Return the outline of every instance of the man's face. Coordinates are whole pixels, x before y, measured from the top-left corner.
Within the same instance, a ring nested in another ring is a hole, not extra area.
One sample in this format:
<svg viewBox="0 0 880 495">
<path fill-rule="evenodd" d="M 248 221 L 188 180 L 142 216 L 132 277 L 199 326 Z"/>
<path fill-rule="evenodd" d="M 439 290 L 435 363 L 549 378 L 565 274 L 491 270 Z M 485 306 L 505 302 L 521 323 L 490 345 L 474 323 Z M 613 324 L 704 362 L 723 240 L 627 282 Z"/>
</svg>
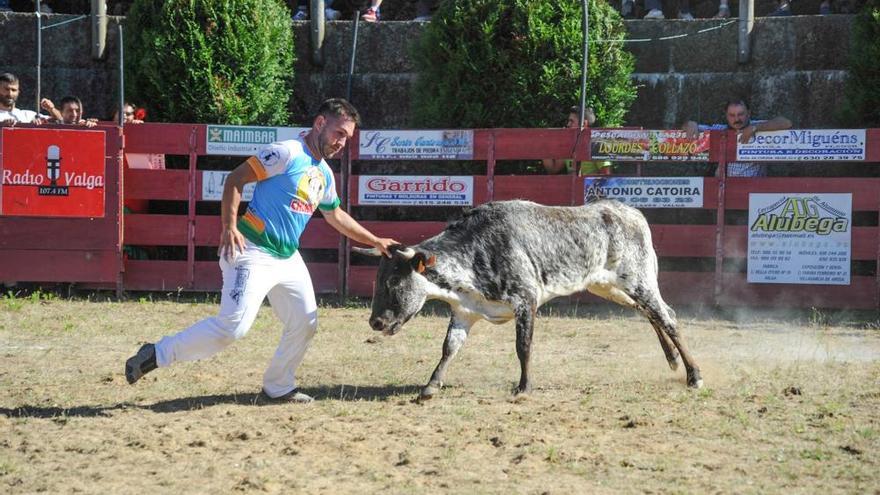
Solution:
<svg viewBox="0 0 880 495">
<path fill-rule="evenodd" d="M 567 120 L 566 127 L 569 128 L 579 128 L 579 115 L 575 113 L 570 113 Z"/>
<path fill-rule="evenodd" d="M 16 102 L 19 94 L 19 87 L 18 83 L 0 83 L 0 105 L 4 108 L 10 109 L 14 108 Z"/>
<path fill-rule="evenodd" d="M 64 125 L 65 124 L 77 124 L 81 120 L 82 116 L 82 110 L 79 104 L 75 102 L 69 102 L 64 104 L 63 108 L 61 110 Z"/>
<path fill-rule="evenodd" d="M 744 105 L 736 104 L 732 104 L 727 107 L 726 114 L 726 118 L 728 126 L 736 130 L 741 130 L 749 124 L 750 120 L 750 114 L 748 109 Z"/>
<path fill-rule="evenodd" d="M 342 150 L 346 144 L 347 140 L 352 137 L 356 127 L 354 122 L 349 117 L 326 117 L 322 115 L 316 118 L 314 127 L 317 132 L 318 141 L 318 145 L 324 158 L 332 158 Z"/>
</svg>

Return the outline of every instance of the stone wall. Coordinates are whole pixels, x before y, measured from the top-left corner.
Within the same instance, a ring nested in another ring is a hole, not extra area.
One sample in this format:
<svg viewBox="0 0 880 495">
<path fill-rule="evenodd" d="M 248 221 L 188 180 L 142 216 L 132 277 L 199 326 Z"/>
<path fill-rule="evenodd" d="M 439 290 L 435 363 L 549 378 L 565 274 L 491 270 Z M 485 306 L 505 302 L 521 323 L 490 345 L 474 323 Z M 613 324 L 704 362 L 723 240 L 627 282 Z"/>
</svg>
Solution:
<svg viewBox="0 0 880 495">
<path fill-rule="evenodd" d="M 723 102 L 732 97 L 747 98 L 758 116 L 786 115 L 800 127 L 827 127 L 835 124 L 835 112 L 842 99 L 852 18 L 846 15 L 828 16 L 798 16 L 787 18 L 758 18 L 755 23 L 751 60 L 745 64 L 737 63 L 737 22 L 701 34 L 697 31 L 721 25 L 726 21 L 627 21 L 627 26 L 632 39 L 653 39 L 683 33 L 691 35 L 671 40 L 628 44 L 637 59 L 635 79 L 640 86 L 639 95 L 630 112 L 628 123 L 650 128 L 675 127 L 688 118 L 705 121 L 720 120 Z M 415 74 L 408 53 L 425 26 L 412 22 L 384 22 L 377 24 L 361 23 L 351 98 L 363 112 L 367 127 L 404 127 L 409 123 L 409 97 Z M 109 117 L 117 98 L 118 78 L 117 27 L 121 18 L 111 17 L 105 59 L 92 61 L 89 21 L 83 19 L 43 31 L 42 94 L 56 100 L 70 93 L 82 97 L 87 116 Z M 352 22 L 331 22 L 327 25 L 322 67 L 311 64 L 308 23 L 294 23 L 298 42 L 297 77 L 290 109 L 296 123 L 302 123 L 324 97 L 345 96 L 353 33 Z M 31 14 L 0 13 L 0 70 L 16 73 L 23 82 L 19 107 L 33 109 L 36 56 L 35 17 Z M 71 15 L 49 15 L 44 20 L 45 26 L 76 18 Z M 138 81 L 125 81 L 130 86 Z"/>
</svg>

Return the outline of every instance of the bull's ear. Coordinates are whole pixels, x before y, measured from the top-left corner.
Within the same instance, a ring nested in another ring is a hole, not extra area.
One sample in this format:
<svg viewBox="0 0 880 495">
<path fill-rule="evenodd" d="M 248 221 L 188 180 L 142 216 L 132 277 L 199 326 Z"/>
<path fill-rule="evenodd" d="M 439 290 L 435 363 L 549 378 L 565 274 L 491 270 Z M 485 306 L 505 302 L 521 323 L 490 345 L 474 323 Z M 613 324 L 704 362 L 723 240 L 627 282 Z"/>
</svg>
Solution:
<svg viewBox="0 0 880 495">
<path fill-rule="evenodd" d="M 436 261 L 436 255 L 429 255 L 423 252 L 417 252 L 414 256 L 412 260 L 413 269 L 419 273 L 423 273 L 427 267 L 431 267 L 435 265 Z"/>
</svg>

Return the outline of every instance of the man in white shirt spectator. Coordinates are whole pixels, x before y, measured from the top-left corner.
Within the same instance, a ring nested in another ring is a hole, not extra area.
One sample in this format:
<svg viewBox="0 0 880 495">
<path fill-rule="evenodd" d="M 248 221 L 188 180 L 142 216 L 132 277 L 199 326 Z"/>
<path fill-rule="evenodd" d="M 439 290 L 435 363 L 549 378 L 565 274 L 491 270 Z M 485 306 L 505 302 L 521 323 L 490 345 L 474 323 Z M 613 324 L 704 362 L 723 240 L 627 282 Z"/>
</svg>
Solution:
<svg viewBox="0 0 880 495">
<path fill-rule="evenodd" d="M 748 104 L 743 100 L 729 100 L 725 106 L 725 123 L 707 125 L 699 124 L 693 121 L 686 121 L 682 128 L 690 139 L 696 139 L 699 132 L 717 130 L 735 130 L 738 134 L 738 142 L 743 143 L 748 143 L 756 132 L 785 130 L 792 127 L 791 121 L 781 115 L 769 120 L 752 119 Z M 760 177 L 766 175 L 766 170 L 763 163 L 741 162 L 730 162 L 727 167 L 727 177 Z"/>
<path fill-rule="evenodd" d="M 43 123 L 48 117 L 29 110 L 18 109 L 15 105 L 19 95 L 19 80 L 14 74 L 8 73 L 2 73 L 0 76 L 0 126 L 9 125 L 14 125 L 18 123 L 31 124 L 29 123 L 39 124 Z"/>
</svg>

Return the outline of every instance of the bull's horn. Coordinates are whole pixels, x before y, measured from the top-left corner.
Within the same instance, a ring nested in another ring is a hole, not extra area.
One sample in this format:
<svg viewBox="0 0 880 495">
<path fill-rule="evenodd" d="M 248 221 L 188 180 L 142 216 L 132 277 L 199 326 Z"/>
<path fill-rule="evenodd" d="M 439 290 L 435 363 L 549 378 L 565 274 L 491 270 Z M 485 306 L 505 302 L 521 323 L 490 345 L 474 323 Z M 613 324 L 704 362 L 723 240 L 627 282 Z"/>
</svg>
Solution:
<svg viewBox="0 0 880 495">
<path fill-rule="evenodd" d="M 374 256 L 381 256 L 382 254 L 380 250 L 376 248 L 363 248 L 354 246 L 350 249 L 355 252 L 363 255 Z"/>
<path fill-rule="evenodd" d="M 398 252 L 403 258 L 408 260 L 413 258 L 414 257 L 416 253 L 412 248 L 408 247 L 407 248 L 399 250 Z"/>
</svg>

